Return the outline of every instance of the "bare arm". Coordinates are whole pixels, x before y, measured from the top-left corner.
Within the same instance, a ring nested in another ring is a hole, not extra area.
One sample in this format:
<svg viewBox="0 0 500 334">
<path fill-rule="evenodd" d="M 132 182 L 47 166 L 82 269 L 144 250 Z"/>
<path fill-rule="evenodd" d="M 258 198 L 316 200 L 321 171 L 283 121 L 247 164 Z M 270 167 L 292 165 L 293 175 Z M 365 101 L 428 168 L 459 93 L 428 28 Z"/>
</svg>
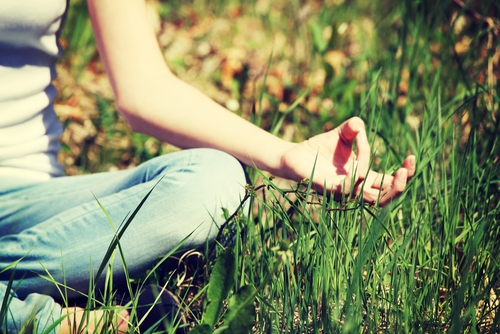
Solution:
<svg viewBox="0 0 500 334">
<path fill-rule="evenodd" d="M 370 148 L 367 142 L 364 124 L 359 118 L 352 118 L 330 132 L 319 135 L 299 144 L 291 143 L 278 138 L 235 115 L 213 101 L 194 88 L 175 77 L 166 65 L 148 17 L 144 0 L 87 0 L 99 51 L 114 91 L 119 110 L 134 130 L 145 133 L 183 148 L 208 147 L 225 151 L 248 165 L 255 165 L 278 176 L 296 180 L 309 177 L 315 167 L 313 182 L 320 190 L 324 185 L 337 195 L 343 192 L 359 192 L 360 186 L 353 190 L 348 187 L 352 179 L 359 186 L 364 178 L 370 183 L 364 186 L 363 196 L 368 201 L 374 202 L 382 191 L 382 204 L 386 204 L 404 190 L 407 178 L 411 177 L 415 170 L 415 160 L 413 156 L 408 157 L 394 176 L 380 174 L 369 170 Z M 356 140 L 357 151 L 355 155 L 352 148 Z"/>
<path fill-rule="evenodd" d="M 228 152 L 249 166 L 254 163 L 260 168 L 279 174 L 280 158 L 285 151 L 295 145 L 282 140 L 257 127 L 225 109 L 193 87 L 183 82 L 172 74 L 165 63 L 152 28 L 149 23 L 144 0 L 89 0 L 89 9 L 99 50 L 115 93 L 119 110 L 134 130 L 145 133 L 182 148 L 207 147 L 219 149 Z"/>
</svg>

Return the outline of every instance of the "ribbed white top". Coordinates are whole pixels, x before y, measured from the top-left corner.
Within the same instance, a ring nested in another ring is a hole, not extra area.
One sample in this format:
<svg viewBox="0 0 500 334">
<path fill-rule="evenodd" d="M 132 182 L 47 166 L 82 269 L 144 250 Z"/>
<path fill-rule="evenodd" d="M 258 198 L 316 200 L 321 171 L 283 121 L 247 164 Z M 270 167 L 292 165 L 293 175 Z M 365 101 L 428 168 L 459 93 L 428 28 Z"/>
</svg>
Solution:
<svg viewBox="0 0 500 334">
<path fill-rule="evenodd" d="M 60 147 L 59 138 L 63 129 L 57 118 L 52 105 L 57 92 L 51 83 L 55 78 L 55 62 L 61 54 L 61 49 L 57 41 L 58 34 L 66 7 L 66 0 L 0 0 L 0 177 L 19 178 L 27 181 L 42 180 L 63 175 L 63 169 L 56 159 Z"/>
</svg>

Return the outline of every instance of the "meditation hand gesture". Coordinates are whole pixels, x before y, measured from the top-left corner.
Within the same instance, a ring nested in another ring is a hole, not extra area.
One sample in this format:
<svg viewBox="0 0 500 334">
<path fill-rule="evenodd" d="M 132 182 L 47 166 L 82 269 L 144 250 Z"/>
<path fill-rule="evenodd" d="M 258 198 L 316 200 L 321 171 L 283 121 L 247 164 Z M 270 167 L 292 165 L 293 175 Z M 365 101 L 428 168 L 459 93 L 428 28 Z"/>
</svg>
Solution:
<svg viewBox="0 0 500 334">
<path fill-rule="evenodd" d="M 281 161 L 281 168 L 286 178 L 293 179 L 309 178 L 314 168 L 314 172 L 312 181 L 317 190 L 321 191 L 326 187 L 326 191 L 332 191 L 336 199 L 341 197 L 343 193 L 358 195 L 362 190 L 364 200 L 371 203 L 378 202 L 382 207 L 401 194 L 405 187 L 408 179 L 415 174 L 415 156 L 409 156 L 405 159 L 402 168 L 398 169 L 394 175 L 386 175 L 369 170 L 370 160 L 370 147 L 368 143 L 364 123 L 360 118 L 355 117 L 348 120 L 333 130 L 313 137 L 295 146 L 283 154 Z M 356 143 L 356 154 L 353 149 L 354 140 Z"/>
</svg>

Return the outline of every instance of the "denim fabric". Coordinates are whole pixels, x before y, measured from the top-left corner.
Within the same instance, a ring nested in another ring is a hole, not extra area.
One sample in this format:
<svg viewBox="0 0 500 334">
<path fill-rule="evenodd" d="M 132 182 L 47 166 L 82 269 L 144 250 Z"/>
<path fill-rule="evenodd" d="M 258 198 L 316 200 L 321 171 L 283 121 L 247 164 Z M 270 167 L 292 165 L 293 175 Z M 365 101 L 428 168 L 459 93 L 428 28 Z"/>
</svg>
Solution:
<svg viewBox="0 0 500 334">
<path fill-rule="evenodd" d="M 132 277 L 142 273 L 189 234 L 193 233 L 184 247 L 193 247 L 203 245 L 207 239 L 214 238 L 218 231 L 217 225 L 224 221 L 221 208 L 227 208 L 230 212 L 236 209 L 244 195 L 245 183 L 244 171 L 237 160 L 225 153 L 209 149 L 194 149 L 171 154 L 153 159 L 133 169 L 121 171 L 79 176 L 55 178 L 45 182 L 23 185 L 14 180 L 0 179 L 0 272 L 17 261 L 15 272 L 9 269 L 0 274 L 0 300 L 9 292 L 13 296 L 7 318 L 8 333 L 16 333 L 18 329 L 32 314 L 36 314 L 39 333 L 60 316 L 61 293 L 54 284 L 41 277 L 49 274 L 56 280 L 78 291 L 87 291 L 91 272 L 97 270 L 119 225 L 136 207 L 150 190 L 156 185 L 150 196 L 122 237 L 120 242 L 128 270 Z M 125 278 L 120 256 L 116 256 L 113 268 L 114 285 L 124 284 Z M 103 205 L 114 224 L 113 228 L 95 198 Z M 8 292 L 6 286 L 12 274 L 15 278 L 13 288 Z M 78 295 L 68 290 L 69 299 Z"/>
</svg>

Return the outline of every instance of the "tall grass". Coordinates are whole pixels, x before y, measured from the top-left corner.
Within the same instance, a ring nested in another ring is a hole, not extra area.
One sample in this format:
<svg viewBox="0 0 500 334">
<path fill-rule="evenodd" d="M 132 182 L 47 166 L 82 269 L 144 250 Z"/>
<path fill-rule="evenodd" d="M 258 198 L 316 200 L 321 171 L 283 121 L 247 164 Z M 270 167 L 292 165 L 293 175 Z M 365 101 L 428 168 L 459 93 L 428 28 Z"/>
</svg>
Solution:
<svg viewBox="0 0 500 334">
<path fill-rule="evenodd" d="M 462 7 L 451 1 L 385 1 L 314 4 L 305 20 L 300 2 L 270 4 L 269 11 L 255 10 L 255 3 L 193 1 L 193 9 L 199 13 L 212 10 L 223 16 L 225 6 L 239 6 L 257 17 L 271 30 L 280 29 L 305 42 L 307 57 L 301 60 L 289 59 L 293 69 L 313 71 L 322 68 L 326 73 L 322 91 L 314 93 L 313 87 L 291 86 L 294 98 L 288 102 L 289 109 L 282 113 L 276 100 L 264 90 L 255 100 L 269 99 L 268 113 L 259 112 L 256 118 L 274 133 L 283 133 L 283 126 L 292 124 L 298 130 L 295 139 L 321 132 L 349 116 L 358 115 L 366 121 L 373 150 L 372 168 L 390 173 L 397 169 L 410 151 L 417 156 L 417 172 L 400 198 L 384 208 L 372 207 L 357 197 L 336 201 L 312 188 L 306 181 L 299 183 L 292 181 L 285 187 L 267 174 L 251 169 L 254 184 L 247 187 L 249 205 L 228 220 L 236 232 L 234 251 L 237 266 L 234 291 L 245 285 L 260 286 L 276 264 L 277 252 L 287 248 L 288 255 L 271 281 L 257 297 L 254 333 L 334 333 L 409 332 L 500 333 L 500 245 L 500 198 L 499 87 L 490 85 L 499 70 L 494 58 L 500 44 L 495 28 L 473 17 L 500 16 L 500 7 L 495 1 L 469 2 Z M 206 251 L 204 265 L 184 265 L 182 270 L 192 270 L 192 280 L 182 282 L 179 270 L 160 263 L 151 275 L 158 282 L 169 282 L 168 287 L 180 296 L 193 325 L 201 322 L 206 308 L 205 294 L 213 264 Z M 361 44 L 361 52 L 350 55 L 337 73 L 328 57 L 328 51 L 349 49 L 353 43 Z M 302 100 L 314 98 L 334 101 L 334 110 L 311 111 Z M 179 19 L 176 9 L 182 4 L 161 2 L 160 6 L 163 19 Z M 375 24 L 371 31 L 360 28 L 367 17 Z M 340 33 L 339 25 L 348 22 L 350 37 Z M 273 14 L 273 6 L 284 9 L 282 18 Z M 459 51 L 460 43 L 470 43 L 467 49 Z M 271 70 L 275 64 L 273 55 L 268 64 Z M 216 244 L 217 253 L 224 247 Z"/>
<path fill-rule="evenodd" d="M 246 280 L 258 282 L 271 265 L 272 248 L 285 240 L 290 241 L 293 257 L 260 300 L 256 332 L 374 332 L 380 330 L 391 332 L 437 332 L 447 330 L 454 332 L 494 332 L 498 330 L 499 269 L 497 240 L 499 236 L 498 168 L 492 163 L 498 153 L 489 151 L 483 162 L 477 160 L 478 153 L 482 151 L 477 138 L 477 130 L 472 130 L 463 149 L 456 142 L 456 130 L 453 124 L 438 121 L 439 115 L 429 118 L 430 127 L 421 136 L 437 136 L 449 144 L 441 145 L 429 141 L 427 146 L 420 146 L 418 171 L 403 199 L 385 209 L 377 209 L 357 201 L 338 203 L 319 196 L 309 197 L 307 192 L 291 199 L 289 194 L 271 186 L 265 197 L 258 205 L 261 219 L 258 226 L 250 224 L 245 238 L 247 246 L 240 249 L 244 258 L 241 271 Z"/>
</svg>

